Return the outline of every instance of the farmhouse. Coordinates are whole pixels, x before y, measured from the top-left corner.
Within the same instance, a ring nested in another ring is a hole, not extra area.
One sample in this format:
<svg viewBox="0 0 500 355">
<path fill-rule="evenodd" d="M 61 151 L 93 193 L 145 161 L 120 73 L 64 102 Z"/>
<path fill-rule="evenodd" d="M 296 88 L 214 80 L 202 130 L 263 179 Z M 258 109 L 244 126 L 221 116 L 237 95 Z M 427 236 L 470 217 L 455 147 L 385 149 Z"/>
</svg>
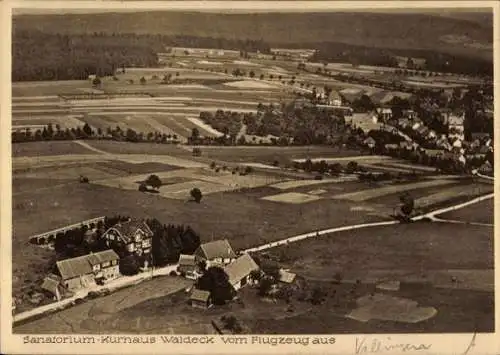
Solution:
<svg viewBox="0 0 500 355">
<path fill-rule="evenodd" d="M 205 261 L 207 268 L 214 265 L 221 266 L 227 265 L 234 261 L 236 254 L 229 243 L 227 239 L 224 239 L 201 244 L 194 253 L 196 262 Z"/>
<path fill-rule="evenodd" d="M 61 282 L 67 290 L 72 291 L 91 286 L 96 284 L 96 281 L 106 281 L 111 280 L 119 276 L 119 256 L 111 249 L 96 253 L 59 261 L 55 264 L 61 278 Z"/>
<path fill-rule="evenodd" d="M 145 259 L 145 264 L 148 263 L 151 253 L 152 241 L 153 233 L 147 224 L 144 221 L 131 220 L 124 222 L 120 222 L 107 230 L 102 237 L 106 239 L 107 245 L 111 248 L 117 249 L 128 254 L 144 255 Z"/>
<path fill-rule="evenodd" d="M 180 255 L 178 263 L 178 271 L 182 274 L 193 272 L 196 270 L 196 263 L 195 256 L 193 255 L 180 254 Z"/>
<path fill-rule="evenodd" d="M 189 300 L 190 305 L 195 308 L 206 309 L 210 308 L 212 305 L 210 293 L 209 291 L 201 290 L 194 288 L 193 287 Z"/>
<path fill-rule="evenodd" d="M 57 275 L 53 274 L 51 274 L 46 277 L 45 278 L 41 286 L 41 288 L 44 292 L 49 294 L 56 301 L 57 301 L 61 300 L 64 294 L 64 289 L 62 285 L 61 284 L 61 277 Z"/>
<path fill-rule="evenodd" d="M 259 267 L 249 254 L 245 253 L 233 262 L 225 267 L 224 271 L 225 271 L 228 277 L 230 283 L 233 287 L 236 292 L 242 287 L 251 282 L 250 276 L 251 272 L 259 270 Z"/>
</svg>

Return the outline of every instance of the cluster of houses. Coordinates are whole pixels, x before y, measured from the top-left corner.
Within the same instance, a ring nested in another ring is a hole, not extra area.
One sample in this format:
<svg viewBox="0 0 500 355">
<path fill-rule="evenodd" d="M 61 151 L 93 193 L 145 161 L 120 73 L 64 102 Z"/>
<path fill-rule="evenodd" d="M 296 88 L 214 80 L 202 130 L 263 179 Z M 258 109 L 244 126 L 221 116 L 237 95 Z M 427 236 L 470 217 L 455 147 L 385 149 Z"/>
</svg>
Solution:
<svg viewBox="0 0 500 355">
<path fill-rule="evenodd" d="M 200 270 L 200 264 L 204 264 L 206 269 L 210 267 L 217 266 L 223 269 L 232 288 L 236 291 L 248 284 L 253 282 L 250 276 L 253 272 L 258 271 L 259 267 L 249 254 L 245 253 L 238 256 L 232 248 L 227 239 L 208 242 L 200 245 L 193 255 L 189 255 L 181 254 L 179 260 L 178 271 L 186 277 L 195 280 L 202 275 L 203 270 Z M 208 308 L 212 306 L 210 292 L 198 289 L 194 287 L 191 291 L 189 302 L 193 307 L 202 308 Z"/>
<path fill-rule="evenodd" d="M 141 256 L 144 263 L 141 268 L 145 271 L 151 261 L 151 250 L 153 233 L 149 227 L 144 221 L 134 220 L 127 220 L 129 221 L 119 222 L 104 232 L 101 237 L 105 239 L 106 244 L 110 249 L 81 256 L 62 260 L 56 262 L 56 272 L 49 275 L 45 278 L 41 286 L 42 290 L 47 293 L 56 300 L 60 300 L 66 295 L 71 294 L 83 289 L 88 289 L 99 285 L 103 285 L 121 276 L 119 266 L 120 258 L 119 253 L 122 255 L 134 255 Z M 88 230 L 89 235 L 96 231 Z"/>
<path fill-rule="evenodd" d="M 144 263 L 141 268 L 144 272 L 151 261 L 151 250 L 153 233 L 145 221 L 133 220 L 118 223 L 105 231 L 100 237 L 104 238 L 109 249 L 102 251 L 81 256 L 62 260 L 56 262 L 55 272 L 48 275 L 43 281 L 41 287 L 43 291 L 53 299 L 57 301 L 81 291 L 88 291 L 100 285 L 105 285 L 121 276 L 120 269 L 120 255 L 133 255 L 142 256 Z M 232 288 L 236 291 L 253 282 L 252 273 L 260 270 L 258 265 L 249 254 L 245 253 L 238 255 L 227 240 L 223 239 L 201 244 L 192 255 L 181 254 L 178 262 L 177 273 L 191 280 L 196 280 L 203 275 L 203 271 L 215 265 L 223 269 Z M 188 301 L 193 307 L 208 308 L 212 305 L 211 301 L 210 292 L 193 288 Z M 288 273 L 284 278 L 289 277 Z"/>
</svg>

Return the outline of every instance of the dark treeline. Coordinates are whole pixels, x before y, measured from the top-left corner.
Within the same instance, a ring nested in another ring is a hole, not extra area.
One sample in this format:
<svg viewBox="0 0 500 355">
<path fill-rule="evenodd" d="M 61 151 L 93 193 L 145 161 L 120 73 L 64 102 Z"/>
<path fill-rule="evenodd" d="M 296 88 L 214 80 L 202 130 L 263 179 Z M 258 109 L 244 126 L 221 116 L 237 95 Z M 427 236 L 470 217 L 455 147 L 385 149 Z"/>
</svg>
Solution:
<svg viewBox="0 0 500 355">
<path fill-rule="evenodd" d="M 70 35 L 51 34 L 35 31 L 13 31 L 12 51 L 13 55 L 12 81 L 70 80 L 87 79 L 89 75 L 110 76 L 114 74 L 117 69 L 125 67 L 154 67 L 158 65 L 158 58 L 157 53 L 165 52 L 168 46 L 200 47 L 269 52 L 270 46 L 262 41 L 240 40 L 230 40 L 222 38 L 204 38 L 188 36 L 174 36 L 127 34 L 109 34 L 101 33 Z"/>
<path fill-rule="evenodd" d="M 329 43 L 306 44 L 308 48 L 312 47 L 318 50 L 309 61 L 318 62 L 347 62 L 356 65 L 367 65 L 396 67 L 398 64 L 395 57 L 400 56 L 425 59 L 425 68 L 414 68 L 438 72 L 446 72 L 472 75 L 493 76 L 493 61 L 479 58 L 474 58 L 462 55 L 454 55 L 431 50 L 415 49 L 390 49 L 359 46 L 342 43 Z"/>
<path fill-rule="evenodd" d="M 161 266 L 178 261 L 180 254 L 193 254 L 200 244 L 200 236 L 189 226 L 180 225 L 176 226 L 171 224 L 167 225 L 163 224 L 156 219 L 151 219 L 146 222 L 153 232 L 152 247 L 153 264 L 156 266 Z"/>
<path fill-rule="evenodd" d="M 156 66 L 158 62 L 157 54 L 151 43 L 141 43 L 135 39 L 123 36 L 114 38 L 111 42 L 108 36 L 103 36 L 96 34 L 73 37 L 62 35 L 45 34 L 40 32 L 15 31 L 13 35 L 12 51 L 13 55 L 12 66 L 12 81 L 66 80 L 76 80 L 87 79 L 89 75 L 96 74 L 100 76 L 114 75 L 115 70 L 124 66 L 131 67 Z"/>
</svg>

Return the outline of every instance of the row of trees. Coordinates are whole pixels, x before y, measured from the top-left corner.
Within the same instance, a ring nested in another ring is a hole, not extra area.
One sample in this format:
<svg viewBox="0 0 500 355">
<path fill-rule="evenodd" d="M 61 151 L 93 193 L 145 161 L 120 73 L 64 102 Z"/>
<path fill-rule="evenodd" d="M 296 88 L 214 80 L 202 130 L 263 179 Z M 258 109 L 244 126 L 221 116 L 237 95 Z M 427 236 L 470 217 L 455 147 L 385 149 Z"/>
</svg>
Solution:
<svg viewBox="0 0 500 355">
<path fill-rule="evenodd" d="M 147 132 L 149 133 L 138 132 L 130 128 L 124 130 L 118 126 L 113 128 L 109 127 L 105 130 L 92 128 L 86 123 L 80 127 L 62 129 L 59 124 L 54 125 L 50 124 L 34 131 L 29 127 L 25 129 L 11 132 L 11 139 L 12 143 L 18 143 L 38 141 L 64 140 L 87 139 L 107 139 L 119 141 L 138 142 L 173 143 L 179 143 L 179 137 L 175 134 L 168 134 L 157 132 Z"/>
</svg>

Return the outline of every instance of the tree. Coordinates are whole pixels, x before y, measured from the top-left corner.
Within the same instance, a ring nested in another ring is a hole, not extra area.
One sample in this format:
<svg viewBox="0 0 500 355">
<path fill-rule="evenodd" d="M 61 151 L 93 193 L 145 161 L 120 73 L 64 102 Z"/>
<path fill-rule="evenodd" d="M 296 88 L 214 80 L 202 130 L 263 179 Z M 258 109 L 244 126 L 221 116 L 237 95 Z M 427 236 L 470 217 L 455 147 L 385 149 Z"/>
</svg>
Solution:
<svg viewBox="0 0 500 355">
<path fill-rule="evenodd" d="M 92 81 L 92 85 L 95 87 L 99 87 L 101 84 L 102 83 L 100 78 L 97 75 Z"/>
<path fill-rule="evenodd" d="M 86 135 L 90 137 L 91 135 L 92 137 L 93 132 L 91 128 L 88 124 L 89 123 L 85 123 L 82 130 L 83 130 L 83 131 Z"/>
<path fill-rule="evenodd" d="M 402 204 L 401 209 L 402 213 L 407 217 L 411 214 L 414 208 L 414 200 L 412 196 L 407 192 L 400 196 L 400 200 Z"/>
<path fill-rule="evenodd" d="M 249 77 L 252 78 L 256 77 L 255 76 L 255 73 L 252 69 L 249 73 Z"/>
<path fill-rule="evenodd" d="M 274 283 L 273 279 L 270 277 L 265 277 L 261 279 L 259 285 L 258 294 L 263 297 L 263 296 L 267 296 L 267 295 L 271 289 Z"/>
<path fill-rule="evenodd" d="M 146 80 L 144 76 L 140 78 L 140 83 L 141 85 L 145 85 L 146 84 Z"/>
<path fill-rule="evenodd" d="M 192 128 L 191 137 L 193 140 L 197 140 L 200 136 L 200 133 L 198 128 L 197 127 L 193 127 L 195 128 Z"/>
<path fill-rule="evenodd" d="M 162 186 L 162 182 L 160 178 L 157 175 L 153 174 L 146 179 L 145 183 L 150 186 L 156 189 L 158 189 Z"/>
<path fill-rule="evenodd" d="M 358 170 L 358 163 L 354 161 L 350 161 L 347 165 L 346 169 L 346 173 L 351 174 Z"/>
<path fill-rule="evenodd" d="M 223 305 L 228 301 L 233 299 L 235 292 L 232 286 L 229 282 L 229 278 L 225 272 L 221 267 L 213 266 L 208 268 L 202 276 L 198 280 L 196 284 L 196 288 L 210 292 L 211 297 L 214 304 L 219 305 Z"/>
<path fill-rule="evenodd" d="M 202 193 L 200 189 L 198 188 L 193 188 L 190 192 L 191 197 L 193 198 L 195 202 L 200 203 L 202 198 Z"/>
<path fill-rule="evenodd" d="M 266 260 L 262 262 L 261 266 L 261 270 L 267 275 L 271 277 L 275 280 L 278 281 L 280 278 L 280 269 L 279 265 L 275 262 L 270 260 Z"/>
<path fill-rule="evenodd" d="M 139 272 L 140 268 L 140 263 L 138 257 L 135 255 L 129 255 L 125 257 L 120 259 L 119 266 L 119 270 L 122 275 L 131 276 L 131 275 L 135 275 Z"/>
</svg>

